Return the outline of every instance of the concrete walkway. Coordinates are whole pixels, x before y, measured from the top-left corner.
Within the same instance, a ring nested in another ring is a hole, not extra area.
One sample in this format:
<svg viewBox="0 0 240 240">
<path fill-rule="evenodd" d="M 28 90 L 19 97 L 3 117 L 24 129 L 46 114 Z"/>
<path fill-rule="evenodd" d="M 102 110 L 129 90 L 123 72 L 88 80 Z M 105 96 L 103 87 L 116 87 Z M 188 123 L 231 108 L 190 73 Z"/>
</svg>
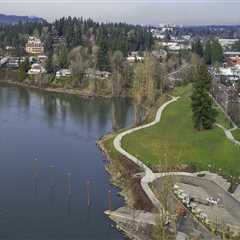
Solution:
<svg viewBox="0 0 240 240">
<path fill-rule="evenodd" d="M 233 131 L 237 129 L 239 128 L 235 126 L 235 127 L 231 129 L 227 129 L 221 125 L 220 124 L 216 124 L 217 127 L 221 128 L 224 132 L 226 136 L 230 141 L 236 145 L 240 146 L 240 142 L 236 140 L 232 134 L 232 130 Z"/>
<path fill-rule="evenodd" d="M 128 222 L 126 221 L 142 224 L 156 225 L 156 219 L 159 215 L 158 214 L 154 214 L 149 212 L 145 212 L 140 210 L 136 210 L 124 207 L 123 207 L 113 211 L 105 211 L 105 214 L 108 215 L 117 222 Z"/>
<path fill-rule="evenodd" d="M 138 166 L 142 168 L 144 172 L 144 176 L 141 180 L 141 184 L 142 188 L 149 199 L 152 202 L 153 206 L 162 211 L 163 211 L 163 209 L 159 201 L 154 194 L 148 184 L 154 181 L 156 177 L 155 175 L 150 168 L 145 165 L 142 161 L 136 158 L 136 157 L 124 150 L 121 144 L 123 137 L 127 136 L 127 135 L 142 129 L 150 127 L 160 122 L 162 113 L 165 108 L 170 104 L 178 100 L 180 98 L 178 97 L 171 97 L 173 98 L 169 101 L 163 104 L 158 110 L 154 121 L 150 123 L 131 129 L 128 130 L 116 136 L 113 143 L 116 150 L 123 155 L 133 162 Z"/>
</svg>

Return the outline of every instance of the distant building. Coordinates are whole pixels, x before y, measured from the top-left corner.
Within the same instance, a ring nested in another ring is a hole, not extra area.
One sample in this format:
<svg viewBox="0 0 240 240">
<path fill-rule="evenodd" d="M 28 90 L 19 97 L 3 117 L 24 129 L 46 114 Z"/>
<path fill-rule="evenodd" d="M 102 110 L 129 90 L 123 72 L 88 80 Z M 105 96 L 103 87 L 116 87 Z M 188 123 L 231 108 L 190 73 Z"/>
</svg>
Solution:
<svg viewBox="0 0 240 240">
<path fill-rule="evenodd" d="M 45 64 L 47 60 L 48 57 L 45 55 L 38 55 L 37 57 L 37 61 L 42 64 Z"/>
<path fill-rule="evenodd" d="M 152 55 L 157 58 L 163 60 L 167 58 L 167 51 L 163 49 L 159 49 L 161 50 L 154 50 L 152 51 Z"/>
<path fill-rule="evenodd" d="M 15 47 L 11 46 L 6 46 L 5 50 L 6 49 L 8 51 L 16 50 L 15 49 Z"/>
<path fill-rule="evenodd" d="M 224 53 L 225 59 L 226 61 L 229 66 L 233 66 L 240 65 L 240 52 L 226 52 Z"/>
<path fill-rule="evenodd" d="M 14 68 L 12 69 L 17 68 L 19 67 L 20 58 L 18 57 L 9 57 L 7 63 L 7 67 L 10 68 Z"/>
<path fill-rule="evenodd" d="M 0 67 L 5 65 L 5 63 L 6 65 L 9 59 L 9 57 L 0 57 Z"/>
<path fill-rule="evenodd" d="M 166 47 L 171 51 L 176 51 L 185 50 L 189 50 L 191 49 L 191 45 L 190 44 L 186 44 L 177 42 L 161 42 L 160 45 L 164 46 L 162 47 Z"/>
<path fill-rule="evenodd" d="M 106 71 L 101 71 L 90 68 L 88 68 L 85 73 L 86 77 L 92 79 L 90 78 L 95 78 L 106 79 L 110 77 L 111 75 L 111 73 Z"/>
<path fill-rule="evenodd" d="M 46 71 L 43 67 L 43 66 L 37 63 L 33 63 L 35 64 L 32 64 L 31 68 L 28 72 L 29 75 L 36 75 L 46 73 Z"/>
<path fill-rule="evenodd" d="M 237 39 L 220 39 L 218 40 L 221 46 L 225 49 L 231 48 L 232 46 L 233 45 L 240 40 Z"/>
<path fill-rule="evenodd" d="M 136 56 L 129 56 L 128 55 L 127 60 L 129 63 L 142 62 L 144 59 L 144 57 Z"/>
<path fill-rule="evenodd" d="M 56 72 L 56 78 L 58 79 L 62 77 L 68 77 L 72 76 L 72 71 L 68 69 L 62 69 Z"/>
<path fill-rule="evenodd" d="M 137 51 L 133 51 L 133 53 L 132 51 L 128 57 L 127 56 L 127 60 L 129 63 L 142 62 L 144 59 L 144 57 L 139 56 L 139 53 Z"/>
<path fill-rule="evenodd" d="M 42 55 L 44 52 L 44 47 L 40 39 L 39 39 L 35 37 L 29 37 L 28 42 L 27 42 L 25 47 L 25 51 L 30 54 Z"/>
</svg>

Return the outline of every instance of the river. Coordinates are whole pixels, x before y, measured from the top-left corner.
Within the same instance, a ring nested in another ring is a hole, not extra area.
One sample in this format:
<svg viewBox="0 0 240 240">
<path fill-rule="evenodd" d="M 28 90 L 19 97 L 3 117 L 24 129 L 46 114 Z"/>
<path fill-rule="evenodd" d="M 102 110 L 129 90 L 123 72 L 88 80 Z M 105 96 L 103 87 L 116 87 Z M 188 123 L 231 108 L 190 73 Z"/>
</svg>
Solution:
<svg viewBox="0 0 240 240">
<path fill-rule="evenodd" d="M 112 189 L 112 204 L 114 209 L 124 205 L 123 199 L 117 195 L 119 190 L 110 185 L 110 178 L 104 168 L 104 158 L 96 145 L 96 140 L 101 136 L 115 129 L 130 126 L 133 121 L 133 105 L 129 99 L 85 99 L 75 96 L 57 94 L 0 84 L 0 91 L 0 231 L 0 239 L 37 240 L 76 240 L 119 240 L 124 239 L 122 235 L 110 225 L 113 225 L 103 213 L 108 207 L 108 190 Z M 88 195 L 92 206 L 88 208 Z"/>
</svg>

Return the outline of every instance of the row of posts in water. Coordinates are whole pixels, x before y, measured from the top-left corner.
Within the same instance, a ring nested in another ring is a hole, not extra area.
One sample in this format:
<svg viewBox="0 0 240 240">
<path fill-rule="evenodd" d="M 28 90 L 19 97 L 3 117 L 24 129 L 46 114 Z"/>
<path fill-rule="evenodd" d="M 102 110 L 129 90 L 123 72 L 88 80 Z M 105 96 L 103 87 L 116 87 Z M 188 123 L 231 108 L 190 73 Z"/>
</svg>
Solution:
<svg viewBox="0 0 240 240">
<path fill-rule="evenodd" d="M 38 176 L 39 178 L 38 171 L 38 159 L 34 159 L 33 171 L 34 187 L 34 191 L 37 196 L 37 194 L 38 188 L 37 190 L 38 183 Z M 72 176 L 70 172 L 68 172 L 67 175 L 67 196 L 69 200 L 71 199 L 72 195 Z M 86 183 L 86 189 L 87 207 L 90 208 L 91 206 L 91 184 L 90 180 L 87 180 Z M 50 173 L 50 189 L 53 193 L 54 187 L 55 189 L 54 172 L 55 167 L 54 165 L 50 165 L 49 167 Z M 112 194 L 111 190 L 108 190 L 108 210 L 112 211 Z"/>
</svg>

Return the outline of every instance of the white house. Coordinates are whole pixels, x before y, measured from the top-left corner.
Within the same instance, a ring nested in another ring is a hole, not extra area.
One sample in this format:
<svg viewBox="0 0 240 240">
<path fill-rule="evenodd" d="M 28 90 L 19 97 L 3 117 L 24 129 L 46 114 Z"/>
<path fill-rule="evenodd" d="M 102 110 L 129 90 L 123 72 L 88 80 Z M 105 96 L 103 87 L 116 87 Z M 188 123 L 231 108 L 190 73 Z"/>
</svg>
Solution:
<svg viewBox="0 0 240 240">
<path fill-rule="evenodd" d="M 32 64 L 31 68 L 28 72 L 29 75 L 36 75 L 46 73 L 46 70 L 42 67 L 44 66 L 39 65 L 41 64 L 35 63 L 33 64 Z"/>
<path fill-rule="evenodd" d="M 68 77 L 72 76 L 72 71 L 68 69 L 62 69 L 56 72 L 56 78 L 58 78 L 58 79 L 62 77 Z"/>
</svg>

